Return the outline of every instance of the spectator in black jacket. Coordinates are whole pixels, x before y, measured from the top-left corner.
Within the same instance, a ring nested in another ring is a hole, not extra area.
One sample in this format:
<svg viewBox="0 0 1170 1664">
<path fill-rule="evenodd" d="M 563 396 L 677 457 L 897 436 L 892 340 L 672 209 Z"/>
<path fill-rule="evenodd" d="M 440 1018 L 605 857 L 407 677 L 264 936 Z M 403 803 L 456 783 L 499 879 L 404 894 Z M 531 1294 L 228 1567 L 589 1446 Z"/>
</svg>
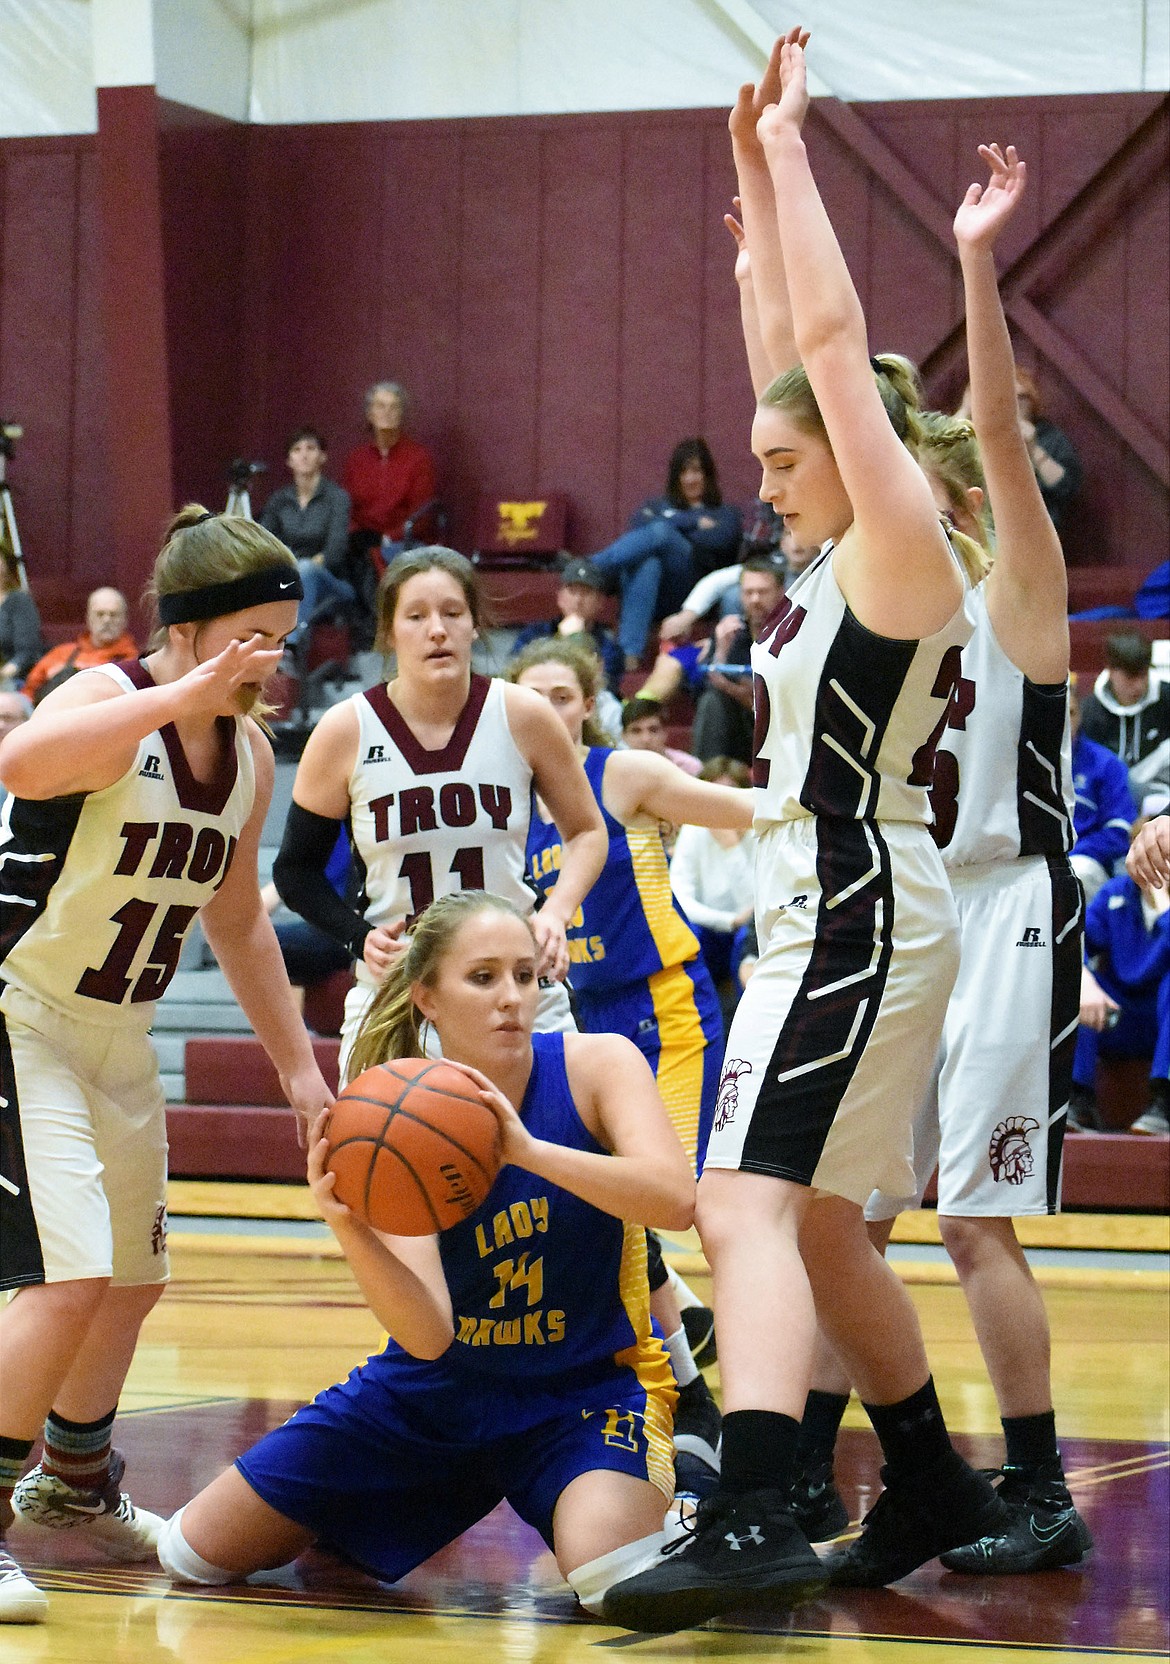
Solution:
<svg viewBox="0 0 1170 1664">
<path fill-rule="evenodd" d="M 739 510 L 723 504 L 714 457 L 703 438 L 681 440 L 670 457 L 666 494 L 646 501 L 635 513 L 625 534 L 592 557 L 591 564 L 605 586 L 621 586 L 618 637 L 628 668 L 635 668 L 642 657 L 654 618 L 678 608 L 697 577 L 735 561 L 742 536 L 742 517 Z"/>
<path fill-rule="evenodd" d="M 1058 533 L 1066 522 L 1069 509 L 1080 488 L 1083 471 L 1077 451 L 1070 438 L 1044 415 L 1040 392 L 1034 378 L 1018 365 L 1015 372 L 1020 426 L 1043 500 Z M 970 415 L 970 385 L 964 391 L 959 414 Z"/>
<path fill-rule="evenodd" d="M 323 473 L 327 456 L 324 438 L 318 429 L 308 426 L 297 429 L 289 441 L 286 459 L 293 483 L 273 491 L 261 513 L 259 522 L 283 541 L 296 557 L 305 593 L 298 609 L 295 641 L 318 610 L 329 603 L 348 607 L 356 601 L 355 591 L 346 578 L 350 500 L 347 493 Z"/>
<path fill-rule="evenodd" d="M 1081 729 L 1086 736 L 1116 754 L 1128 768 L 1131 791 L 1136 803 L 1160 787 L 1170 789 L 1170 684 L 1151 669 L 1152 651 L 1150 643 L 1138 633 L 1126 631 L 1108 637 L 1105 644 L 1105 667 L 1081 707 Z"/>
</svg>

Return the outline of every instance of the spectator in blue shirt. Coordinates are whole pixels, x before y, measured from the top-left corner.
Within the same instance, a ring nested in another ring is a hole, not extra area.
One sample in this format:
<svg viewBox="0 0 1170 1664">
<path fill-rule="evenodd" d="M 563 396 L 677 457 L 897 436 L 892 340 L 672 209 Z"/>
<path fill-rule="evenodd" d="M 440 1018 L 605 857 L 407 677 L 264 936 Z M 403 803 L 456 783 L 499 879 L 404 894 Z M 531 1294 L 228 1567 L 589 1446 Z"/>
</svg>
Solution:
<svg viewBox="0 0 1170 1664">
<path fill-rule="evenodd" d="M 1088 738 L 1080 729 L 1080 706 L 1075 687 L 1070 690 L 1070 711 L 1073 731 L 1072 772 L 1075 795 L 1074 825 L 1075 841 L 1069 858 L 1084 888 L 1088 904 L 1128 852 L 1131 830 L 1139 815 L 1131 793 L 1126 765 L 1112 752 Z"/>
</svg>

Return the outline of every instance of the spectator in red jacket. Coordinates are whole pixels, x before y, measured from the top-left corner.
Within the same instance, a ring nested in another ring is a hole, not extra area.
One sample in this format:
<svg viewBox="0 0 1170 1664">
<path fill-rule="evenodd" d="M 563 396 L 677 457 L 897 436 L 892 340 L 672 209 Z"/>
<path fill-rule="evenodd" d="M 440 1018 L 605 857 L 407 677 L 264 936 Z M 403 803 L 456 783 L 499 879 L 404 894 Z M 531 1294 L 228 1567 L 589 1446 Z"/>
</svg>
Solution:
<svg viewBox="0 0 1170 1664">
<path fill-rule="evenodd" d="M 351 497 L 350 541 L 363 544 L 365 551 L 372 551 L 378 574 L 395 551 L 383 545 L 401 544 L 406 521 L 436 494 L 436 475 L 433 461 L 427 449 L 403 430 L 407 404 L 404 388 L 397 382 L 385 381 L 374 384 L 366 394 L 365 411 L 372 438 L 352 451 L 344 464 L 342 484 Z"/>
</svg>

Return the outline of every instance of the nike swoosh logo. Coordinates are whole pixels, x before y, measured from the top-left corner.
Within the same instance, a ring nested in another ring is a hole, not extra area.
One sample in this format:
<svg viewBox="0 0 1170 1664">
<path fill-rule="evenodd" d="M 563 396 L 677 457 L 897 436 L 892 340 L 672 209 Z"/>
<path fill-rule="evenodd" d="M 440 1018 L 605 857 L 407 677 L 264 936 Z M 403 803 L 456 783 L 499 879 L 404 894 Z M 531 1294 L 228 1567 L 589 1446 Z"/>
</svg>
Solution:
<svg viewBox="0 0 1170 1664">
<path fill-rule="evenodd" d="M 282 592 L 290 589 L 294 586 L 294 582 L 291 581 L 287 583 L 281 581 L 278 586 Z"/>
<path fill-rule="evenodd" d="M 89 1505 L 71 1502 L 66 1502 L 62 1505 L 71 1513 L 94 1516 L 102 1514 L 105 1510 L 105 1505 L 102 1501 L 94 1505 Z"/>
<path fill-rule="evenodd" d="M 1036 1540 L 1042 1543 L 1052 1542 L 1067 1526 L 1069 1522 L 1069 1515 L 1065 1514 L 1048 1526 L 1038 1526 L 1035 1516 L 1031 1516 L 1029 1522 L 1029 1529 Z"/>
</svg>

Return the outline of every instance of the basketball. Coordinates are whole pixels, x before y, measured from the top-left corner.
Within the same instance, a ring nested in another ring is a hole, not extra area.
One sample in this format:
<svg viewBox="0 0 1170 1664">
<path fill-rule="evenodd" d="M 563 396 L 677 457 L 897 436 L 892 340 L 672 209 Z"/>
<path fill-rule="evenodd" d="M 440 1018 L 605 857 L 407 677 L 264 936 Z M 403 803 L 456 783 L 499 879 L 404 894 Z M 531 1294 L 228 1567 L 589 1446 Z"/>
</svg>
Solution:
<svg viewBox="0 0 1170 1664">
<path fill-rule="evenodd" d="M 486 1198 L 500 1167 L 499 1128 L 494 1114 L 482 1102 L 471 1079 L 442 1060 L 407 1058 L 376 1065 L 350 1083 L 335 1102 L 327 1127 L 327 1166 L 335 1175 L 334 1195 L 374 1229 L 410 1237 L 442 1231 L 466 1219 Z"/>
</svg>

